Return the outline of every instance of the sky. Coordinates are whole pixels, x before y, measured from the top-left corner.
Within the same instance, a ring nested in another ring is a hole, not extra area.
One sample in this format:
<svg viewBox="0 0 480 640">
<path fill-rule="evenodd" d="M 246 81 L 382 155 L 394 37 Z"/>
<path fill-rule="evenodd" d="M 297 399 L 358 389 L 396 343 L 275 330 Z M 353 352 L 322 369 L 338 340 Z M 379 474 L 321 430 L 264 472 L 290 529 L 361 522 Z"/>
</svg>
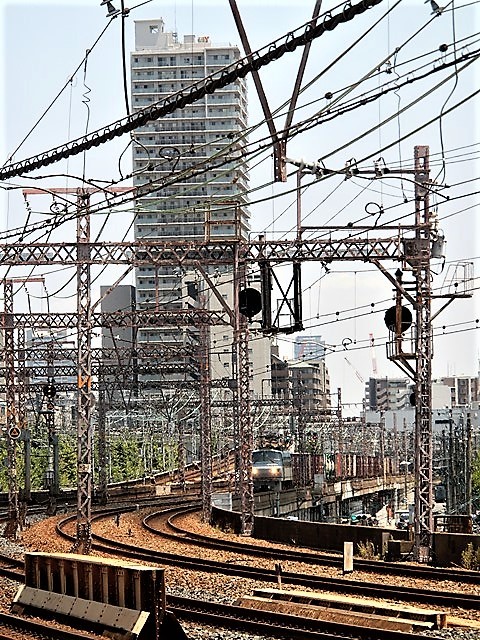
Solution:
<svg viewBox="0 0 480 640">
<path fill-rule="evenodd" d="M 293 124 L 310 121 L 287 145 L 288 159 L 320 164 L 339 173 L 316 183 L 309 174 L 302 177 L 302 224 L 314 227 L 356 225 L 413 224 L 414 186 L 409 171 L 415 145 L 429 145 L 432 185 L 430 204 L 446 242 L 445 259 L 432 263 L 434 293 L 440 293 L 468 268 L 479 272 L 479 227 L 477 219 L 480 147 L 478 117 L 479 62 L 474 58 L 467 69 L 462 68 L 479 47 L 479 2 L 450 2 L 440 15 L 432 15 L 431 5 L 420 0 L 386 1 L 313 42 Z M 0 18 L 4 47 L 0 80 L 3 86 L 0 153 L 3 161 L 24 159 L 125 117 L 120 17 L 110 22 L 99 0 L 7 2 L 1 4 Z M 358 261 L 335 261 L 325 269 L 318 262 L 302 266 L 304 335 L 321 336 L 327 345 L 332 390 L 342 387 L 342 401 L 359 410 L 365 381 L 373 375 L 405 377 L 386 357 L 385 341 L 388 335 L 383 316 L 395 299 L 391 284 L 375 266 Z M 118 180 L 132 171 L 129 139 L 125 136 L 91 151 L 10 181 L 4 190 L 0 224 L 1 242 L 16 240 L 8 231 L 29 222 L 46 220 L 59 204 L 44 196 L 32 196 L 25 204 L 20 187 L 79 186 L 78 176 L 93 180 Z M 265 232 L 267 239 L 294 239 L 296 232 L 296 165 L 289 162 L 287 183 L 272 183 L 273 165 L 262 114 L 253 83 L 248 77 L 250 142 L 258 152 L 250 161 L 251 237 Z M 227 0 L 173 2 L 155 0 L 145 3 L 124 1 L 131 10 L 125 24 L 127 77 L 131 52 L 134 48 L 134 20 L 163 17 L 167 29 L 183 34 L 208 35 L 213 42 L 241 44 Z M 474 296 L 456 300 L 434 320 L 434 376 L 477 375 L 479 358 L 477 280 L 473 279 Z M 237 0 L 252 50 L 259 49 L 311 19 L 314 0 L 268 1 Z M 45 286 L 34 282 L 18 293 L 18 304 L 36 311 L 76 309 L 74 270 L 42 267 L 34 272 L 45 276 Z M 301 54 L 298 50 L 265 67 L 260 74 L 277 129 L 282 129 Z M 91 227 L 101 240 L 132 239 L 131 212 L 125 208 L 109 216 L 97 216 Z M 400 172 L 374 181 L 370 172 L 346 178 L 343 171 L 348 164 L 372 172 L 374 165 Z M 94 291 L 118 278 L 118 268 L 110 267 L 94 271 Z M 49 236 L 49 242 L 72 241 L 76 235 L 72 224 L 63 224 Z M 279 345 L 283 358 L 293 358 L 293 336 L 280 336 Z M 337 106 L 349 104 L 352 108 L 335 118 L 329 116 Z M 359 101 L 378 92 L 382 97 L 361 106 Z M 457 63 L 442 71 L 437 69 L 456 55 Z M 433 313 L 443 306 L 442 298 L 432 300 Z M 31 272 L 16 266 L 13 275 L 27 275 Z M 338 12 L 333 2 L 324 2 L 322 8 Z M 393 274 L 399 265 L 394 262 L 383 265 Z M 345 229 L 333 237 L 347 237 Z M 123 283 L 134 284 L 132 274 Z M 304 239 L 320 233 L 305 232 Z"/>
</svg>

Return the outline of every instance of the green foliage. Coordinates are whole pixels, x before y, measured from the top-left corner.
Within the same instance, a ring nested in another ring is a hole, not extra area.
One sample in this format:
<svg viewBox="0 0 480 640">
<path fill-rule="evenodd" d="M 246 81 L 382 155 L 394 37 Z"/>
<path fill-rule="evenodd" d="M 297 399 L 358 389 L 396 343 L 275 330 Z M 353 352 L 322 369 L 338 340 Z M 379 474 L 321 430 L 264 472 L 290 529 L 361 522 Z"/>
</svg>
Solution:
<svg viewBox="0 0 480 640">
<path fill-rule="evenodd" d="M 476 456 L 472 463 L 472 490 L 474 497 L 480 498 L 480 452 L 477 452 Z"/>
<path fill-rule="evenodd" d="M 175 468 L 178 463 L 178 444 L 173 441 L 159 443 L 155 438 L 148 446 L 140 440 L 138 434 L 126 432 L 116 436 L 112 436 L 108 443 L 109 466 L 108 481 L 115 482 L 140 478 L 155 471 L 159 472 Z M 66 433 L 62 432 L 58 434 L 59 457 L 59 479 L 61 488 L 74 488 L 77 483 L 77 438 L 75 432 Z M 31 436 L 30 468 L 31 486 L 33 491 L 44 488 L 45 473 L 48 468 L 50 451 L 47 433 L 38 431 Z M 16 458 L 17 484 L 19 488 L 25 485 L 25 444 L 23 440 L 15 443 Z M 7 465 L 0 464 L 0 492 L 8 492 Z M 95 472 L 94 485 L 98 482 L 99 463 L 97 441 L 93 442 L 93 450 L 95 458 L 94 467 Z M 6 438 L 0 438 L 0 463 L 7 458 Z"/>
<path fill-rule="evenodd" d="M 462 551 L 461 557 L 461 561 L 462 567 L 466 569 L 479 571 L 480 567 L 480 550 L 478 547 L 474 547 L 473 543 L 469 543 L 464 551 Z"/>
<path fill-rule="evenodd" d="M 59 478 L 61 487 L 75 487 L 77 483 L 77 448 L 76 437 L 63 435 L 65 436 L 59 436 Z"/>
<path fill-rule="evenodd" d="M 359 542 L 357 546 L 358 550 L 358 554 L 361 558 L 371 560 L 381 558 L 377 551 L 373 542 L 368 540 L 364 542 Z"/>
<path fill-rule="evenodd" d="M 110 442 L 110 458 L 111 456 L 110 470 L 111 480 L 115 482 L 127 480 L 144 476 L 145 472 L 143 458 L 141 454 L 141 447 L 135 435 L 130 436 L 126 435 L 118 438 Z"/>
</svg>

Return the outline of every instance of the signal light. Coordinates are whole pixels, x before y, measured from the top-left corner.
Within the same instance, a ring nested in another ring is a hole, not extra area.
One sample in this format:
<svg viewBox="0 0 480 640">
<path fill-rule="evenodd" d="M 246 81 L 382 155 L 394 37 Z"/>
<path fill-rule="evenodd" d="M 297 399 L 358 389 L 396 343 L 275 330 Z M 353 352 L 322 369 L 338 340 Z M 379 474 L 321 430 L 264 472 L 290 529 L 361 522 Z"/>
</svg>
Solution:
<svg viewBox="0 0 480 640">
<path fill-rule="evenodd" d="M 410 311 L 407 307 L 401 306 L 400 309 L 400 315 L 401 319 L 400 324 L 400 332 L 403 333 L 409 329 L 411 325 L 413 320 L 412 315 Z M 387 327 L 391 332 L 396 332 L 397 307 L 395 306 L 388 309 L 385 313 L 384 320 Z"/>
<path fill-rule="evenodd" d="M 52 400 L 56 395 L 56 387 L 51 383 L 47 383 L 49 384 L 44 385 L 42 389 L 44 396 L 48 399 Z"/>
<path fill-rule="evenodd" d="M 245 316 L 250 320 L 262 310 L 262 297 L 260 292 L 256 289 L 248 287 L 239 291 L 239 310 L 241 314 Z"/>
</svg>

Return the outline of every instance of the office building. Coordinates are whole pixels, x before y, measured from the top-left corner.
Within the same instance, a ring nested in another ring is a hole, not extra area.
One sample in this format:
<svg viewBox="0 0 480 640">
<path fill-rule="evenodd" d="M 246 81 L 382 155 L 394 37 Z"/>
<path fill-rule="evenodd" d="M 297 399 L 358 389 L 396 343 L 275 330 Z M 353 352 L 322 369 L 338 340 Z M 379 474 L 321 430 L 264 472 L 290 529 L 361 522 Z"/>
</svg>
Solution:
<svg viewBox="0 0 480 640">
<path fill-rule="evenodd" d="M 388 378 L 370 378 L 365 386 L 365 405 L 367 410 L 377 411 L 400 410 L 413 407 L 412 406 L 410 397 L 413 391 L 411 381 L 406 378 Z"/>
<path fill-rule="evenodd" d="M 295 337 L 294 348 L 294 359 L 297 361 L 317 361 L 325 359 L 325 341 L 319 336 L 298 335 Z"/>
</svg>

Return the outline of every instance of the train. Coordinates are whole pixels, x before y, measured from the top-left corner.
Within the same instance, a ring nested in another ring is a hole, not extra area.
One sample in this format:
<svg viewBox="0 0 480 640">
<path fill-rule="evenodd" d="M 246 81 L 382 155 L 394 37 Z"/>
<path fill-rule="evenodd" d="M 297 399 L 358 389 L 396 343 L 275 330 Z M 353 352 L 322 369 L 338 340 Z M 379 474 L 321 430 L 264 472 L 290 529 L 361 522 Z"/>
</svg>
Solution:
<svg viewBox="0 0 480 640">
<path fill-rule="evenodd" d="M 328 453 L 324 454 L 306 453 L 294 453 L 284 450 L 263 448 L 252 451 L 252 477 L 255 490 L 279 490 L 302 486 L 308 486 L 313 484 L 316 476 L 322 481 L 332 481 L 344 479 L 380 477 L 384 474 L 388 475 L 395 472 L 392 458 L 352 453 Z"/>
<path fill-rule="evenodd" d="M 254 490 L 281 490 L 293 487 L 292 454 L 288 451 L 273 449 L 257 449 L 252 452 L 252 474 Z"/>
</svg>

